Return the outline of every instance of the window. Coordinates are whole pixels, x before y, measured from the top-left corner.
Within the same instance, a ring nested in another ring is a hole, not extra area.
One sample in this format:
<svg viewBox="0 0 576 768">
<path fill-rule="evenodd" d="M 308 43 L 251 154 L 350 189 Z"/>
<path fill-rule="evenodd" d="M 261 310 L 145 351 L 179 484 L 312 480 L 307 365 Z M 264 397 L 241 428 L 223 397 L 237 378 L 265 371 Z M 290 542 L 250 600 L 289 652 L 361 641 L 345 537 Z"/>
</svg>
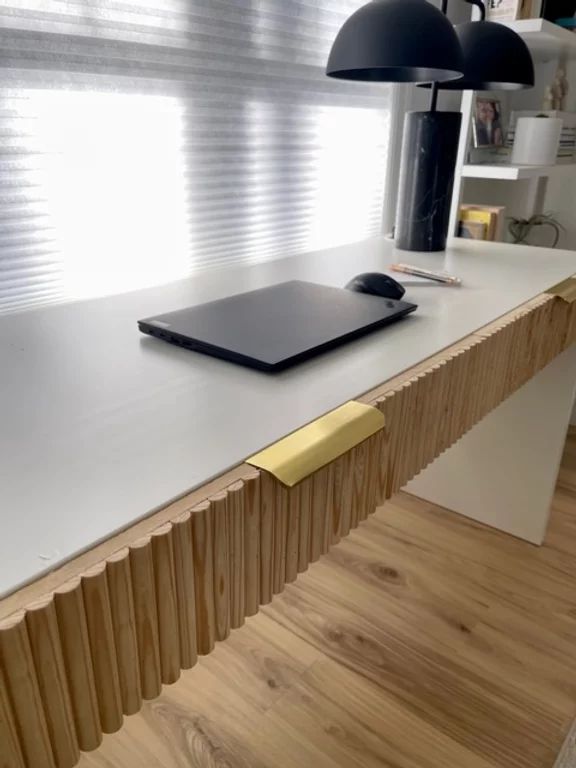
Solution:
<svg viewBox="0 0 576 768">
<path fill-rule="evenodd" d="M 358 240 L 380 233 L 385 208 L 388 152 L 392 129 L 393 91 L 389 86 L 332 81 L 323 74 L 330 46 L 342 22 L 364 0 L 4 0 L 0 9 L 0 129 L 2 133 L 0 196 L 0 312 L 135 289 L 183 277 L 200 267 L 269 259 Z"/>
</svg>

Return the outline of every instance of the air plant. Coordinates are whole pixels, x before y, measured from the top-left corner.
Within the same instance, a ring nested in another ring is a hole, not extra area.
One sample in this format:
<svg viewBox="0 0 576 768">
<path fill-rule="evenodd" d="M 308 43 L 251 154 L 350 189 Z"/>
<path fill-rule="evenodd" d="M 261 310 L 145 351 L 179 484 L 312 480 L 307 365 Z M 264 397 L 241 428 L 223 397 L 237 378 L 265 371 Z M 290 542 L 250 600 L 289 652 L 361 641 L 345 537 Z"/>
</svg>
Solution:
<svg viewBox="0 0 576 768">
<path fill-rule="evenodd" d="M 555 248 L 558 244 L 561 234 L 565 229 L 552 213 L 546 213 L 542 214 L 536 214 L 528 219 L 517 218 L 513 217 L 509 218 L 508 230 L 515 244 L 527 244 L 527 239 L 534 227 L 539 226 L 548 226 L 554 233 L 554 239 L 553 243 L 550 247 Z"/>
</svg>

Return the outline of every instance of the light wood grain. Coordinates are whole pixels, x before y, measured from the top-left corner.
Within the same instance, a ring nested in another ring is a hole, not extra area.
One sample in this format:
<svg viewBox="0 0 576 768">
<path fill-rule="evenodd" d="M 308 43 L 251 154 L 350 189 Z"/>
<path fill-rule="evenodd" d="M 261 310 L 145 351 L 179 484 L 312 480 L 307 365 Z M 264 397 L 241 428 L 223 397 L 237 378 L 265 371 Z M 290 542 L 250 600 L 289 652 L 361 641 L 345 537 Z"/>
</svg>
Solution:
<svg viewBox="0 0 576 768">
<path fill-rule="evenodd" d="M 326 527 L 328 477 L 329 467 L 324 467 L 312 476 L 311 481 L 311 496 L 310 500 L 311 508 L 310 539 L 310 562 L 316 562 L 320 557 L 323 552 L 325 531 Z"/>
<path fill-rule="evenodd" d="M 253 616 L 258 612 L 260 604 L 261 547 L 260 531 L 261 527 L 260 472 L 254 472 L 244 479 L 245 494 L 244 503 L 245 519 L 244 542 L 245 584 L 245 616 Z"/>
<path fill-rule="evenodd" d="M 212 521 L 213 541 L 213 590 L 215 625 L 215 636 L 218 641 L 224 640 L 229 636 L 231 627 L 230 604 L 230 560 L 228 522 L 228 496 L 225 492 L 210 498 L 210 512 Z"/>
<path fill-rule="evenodd" d="M 154 569 L 151 541 L 149 537 L 144 537 L 133 544 L 130 548 L 130 566 L 132 578 L 133 597 L 141 688 L 143 698 L 147 700 L 152 699 L 159 695 L 162 686 L 161 679 L 160 645 L 159 638 Z"/>
<path fill-rule="evenodd" d="M 80 756 L 74 722 L 58 628 L 55 605 L 51 598 L 31 604 L 26 615 L 26 624 L 37 678 L 55 763 L 58 768 L 73 768 Z"/>
<path fill-rule="evenodd" d="M 3 698 L 11 701 L 13 709 L 13 718 L 20 737 L 20 746 L 27 766 L 35 768 L 56 768 L 38 680 L 26 623 L 21 616 L 17 615 L 0 623 L 0 662 L 7 691 Z"/>
<path fill-rule="evenodd" d="M 260 516 L 260 604 L 265 605 L 271 602 L 273 594 L 274 560 L 274 523 L 276 504 L 275 490 L 276 482 L 270 474 L 262 472 L 260 496 L 261 503 Z"/>
<path fill-rule="evenodd" d="M 129 715 L 136 713 L 142 705 L 142 690 L 140 676 L 139 656 L 133 596 L 133 588 L 130 568 L 129 549 L 124 549 L 107 560 L 107 574 L 114 638 L 117 657 L 119 678 L 123 713 Z"/>
<path fill-rule="evenodd" d="M 72 579 L 61 587 L 54 595 L 55 606 L 64 664 L 66 671 L 75 729 L 80 749 L 86 751 L 95 750 L 102 740 L 102 732 L 99 714 L 95 680 L 87 626 L 82 587 L 80 579 Z"/>
<path fill-rule="evenodd" d="M 312 494 L 313 478 L 311 477 L 302 481 L 298 486 L 299 524 L 298 557 L 297 569 L 299 574 L 305 572 L 308 568 L 311 556 L 312 514 L 311 506 L 312 502 Z"/>
<path fill-rule="evenodd" d="M 12 704 L 9 699 L 6 680 L 0 664 L 0 768 L 25 768 L 24 757 L 20 745 Z"/>
<path fill-rule="evenodd" d="M 338 485 L 334 491 L 334 501 L 338 497 L 340 500 L 340 529 L 339 533 L 340 539 L 348 536 L 353 525 L 352 514 L 353 500 L 354 460 L 354 450 L 342 456 L 340 460 L 341 467 L 341 471 L 338 476 Z"/>
<path fill-rule="evenodd" d="M 273 594 L 279 594 L 284 590 L 287 572 L 286 568 L 287 556 L 289 500 L 290 491 L 277 481 L 273 480 L 274 485 L 273 490 L 274 505 L 273 510 L 272 571 L 272 588 Z M 293 531 L 297 544 L 297 528 Z"/>
<path fill-rule="evenodd" d="M 568 442 L 546 544 L 540 549 L 404 494 L 395 497 L 299 579 L 196 668 L 96 752 L 82 758 L 81 768 L 138 768 L 142 764 L 166 768 L 226 766 L 230 768 L 381 768 L 552 768 L 576 709 L 576 431 Z"/>
<path fill-rule="evenodd" d="M 113 733 L 121 727 L 123 720 L 122 703 L 109 592 L 106 574 L 106 564 L 101 564 L 90 569 L 82 578 L 82 587 L 90 647 L 94 671 L 94 676 L 101 726 L 104 733 Z"/>
<path fill-rule="evenodd" d="M 173 526 L 174 562 L 176 585 L 178 626 L 180 651 L 180 661 L 183 669 L 190 669 L 196 664 L 197 660 L 196 618 L 194 560 L 193 553 L 191 512 L 186 512 L 174 521 Z"/>
<path fill-rule="evenodd" d="M 299 553 L 299 536 L 301 511 L 300 484 L 287 490 L 286 513 L 285 568 L 285 583 L 291 583 L 295 581 L 298 575 Z M 282 590 L 280 586 L 276 591 Z"/>
<path fill-rule="evenodd" d="M 340 457 L 337 461 L 332 464 L 332 474 L 331 472 L 332 486 L 331 494 L 332 502 L 332 508 L 329 512 L 330 518 L 330 536 L 329 547 L 339 543 L 342 537 L 343 520 L 345 513 L 345 503 L 346 467 L 343 457 Z"/>
<path fill-rule="evenodd" d="M 230 624 L 231 628 L 238 628 L 243 625 L 246 613 L 245 608 L 246 579 L 245 560 L 245 484 L 240 482 L 228 488 L 227 510 L 228 547 L 229 553 L 229 572 Z"/>
<path fill-rule="evenodd" d="M 214 586 L 213 543 L 211 506 L 210 502 L 205 502 L 193 509 L 191 518 L 192 524 L 193 551 L 194 559 L 196 600 L 197 632 L 197 646 L 199 654 L 206 655 L 212 651 L 215 643 L 216 633 Z"/>
<path fill-rule="evenodd" d="M 173 684 L 179 678 L 181 667 L 180 658 L 179 625 L 177 610 L 177 595 L 172 532 L 172 524 L 167 524 L 152 534 L 151 540 L 154 569 L 160 653 L 160 664 L 162 684 Z"/>
</svg>

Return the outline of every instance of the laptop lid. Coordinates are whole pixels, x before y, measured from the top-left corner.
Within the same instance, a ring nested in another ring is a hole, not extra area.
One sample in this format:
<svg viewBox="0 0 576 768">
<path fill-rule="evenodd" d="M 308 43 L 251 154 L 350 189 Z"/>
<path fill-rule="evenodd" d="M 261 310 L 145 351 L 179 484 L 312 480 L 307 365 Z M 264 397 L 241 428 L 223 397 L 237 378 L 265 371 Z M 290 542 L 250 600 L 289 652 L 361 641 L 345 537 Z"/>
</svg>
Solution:
<svg viewBox="0 0 576 768">
<path fill-rule="evenodd" d="M 266 371 L 280 370 L 390 323 L 412 312 L 417 308 L 414 304 L 301 281 L 291 281 L 139 321 L 138 325 L 141 331 L 169 342 L 230 361 Z"/>
</svg>

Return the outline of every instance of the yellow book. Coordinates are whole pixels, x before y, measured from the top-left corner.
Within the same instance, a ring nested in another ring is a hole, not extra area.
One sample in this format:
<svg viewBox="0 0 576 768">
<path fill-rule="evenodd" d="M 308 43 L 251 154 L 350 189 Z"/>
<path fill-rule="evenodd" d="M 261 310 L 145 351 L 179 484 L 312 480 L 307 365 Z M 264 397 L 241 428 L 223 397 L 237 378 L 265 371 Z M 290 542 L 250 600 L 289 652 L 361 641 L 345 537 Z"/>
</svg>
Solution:
<svg viewBox="0 0 576 768">
<path fill-rule="evenodd" d="M 495 219 L 494 214 L 488 211 L 487 211 L 461 207 L 459 218 L 461 222 L 477 222 L 485 225 L 485 232 L 484 239 L 489 240 L 493 240 L 495 235 Z"/>
<path fill-rule="evenodd" d="M 460 221 L 458 228 L 458 237 L 467 239 L 486 240 L 486 226 L 483 222 L 467 221 Z"/>
<path fill-rule="evenodd" d="M 482 211 L 492 216 L 491 222 L 487 234 L 487 239 L 493 241 L 505 241 L 506 208 L 503 206 L 498 206 L 478 204 L 461 204 L 460 212 L 469 210 Z"/>
</svg>

